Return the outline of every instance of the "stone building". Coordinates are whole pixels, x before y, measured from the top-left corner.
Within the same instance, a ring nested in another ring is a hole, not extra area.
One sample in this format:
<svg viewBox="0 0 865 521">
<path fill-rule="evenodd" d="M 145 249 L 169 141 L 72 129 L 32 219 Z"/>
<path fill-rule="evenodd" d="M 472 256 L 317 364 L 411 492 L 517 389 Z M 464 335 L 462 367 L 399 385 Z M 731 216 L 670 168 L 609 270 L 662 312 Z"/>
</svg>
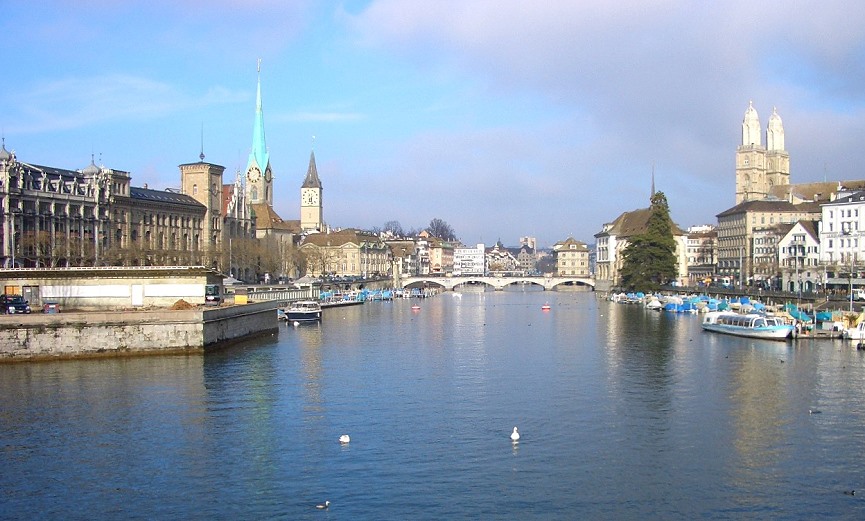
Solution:
<svg viewBox="0 0 865 521">
<path fill-rule="evenodd" d="M 556 261 L 556 276 L 569 276 L 590 277 L 589 247 L 584 243 L 576 240 L 572 237 L 568 237 L 566 240 L 555 243 L 552 248 Z"/>
<path fill-rule="evenodd" d="M 824 271 L 820 267 L 820 250 L 819 235 L 817 229 L 818 221 L 808 220 L 803 220 L 787 225 L 782 225 L 783 234 L 778 242 L 778 264 L 781 269 L 781 288 L 787 291 L 800 293 L 814 291 L 824 285 Z"/>
<path fill-rule="evenodd" d="M 312 277 L 327 276 L 345 277 L 345 276 L 362 277 L 391 276 L 391 250 L 378 236 L 355 229 L 347 229 L 333 232 L 315 233 L 305 236 L 300 246 L 300 250 L 305 262 L 305 274 Z"/>
<path fill-rule="evenodd" d="M 714 226 L 710 225 L 694 226 L 688 228 L 686 241 L 687 247 L 688 285 L 694 286 L 702 283 L 711 282 L 715 274 L 717 254 L 717 232 Z"/>
<path fill-rule="evenodd" d="M 601 232 L 594 235 L 596 239 L 596 266 L 595 270 L 596 290 L 601 291 L 609 291 L 618 287 L 621 281 L 620 273 L 623 263 L 623 253 L 630 242 L 630 237 L 645 233 L 651 211 L 650 207 L 629 212 L 624 212 L 612 222 L 604 224 Z M 688 279 L 686 233 L 676 225 L 672 224 L 673 237 L 676 247 L 674 254 L 676 258 L 678 271 L 677 282 L 684 285 Z"/>
<path fill-rule="evenodd" d="M 499 239 L 492 248 L 486 249 L 485 254 L 487 270 L 489 274 L 493 275 L 512 274 L 518 271 L 518 262 L 516 258 L 509 249 L 505 247 Z"/>
<path fill-rule="evenodd" d="M 79 171 L 36 165 L 18 160 L 15 154 L 7 151 L 4 143 L 0 150 L 0 218 L 2 222 L 2 265 L 8 267 L 56 267 L 75 266 L 193 264 L 214 267 L 218 264 L 218 251 L 227 217 L 221 209 L 221 166 L 199 163 L 191 177 L 185 176 L 185 165 L 181 165 L 181 177 L 197 198 L 180 190 L 152 190 L 146 187 L 132 187 L 129 172 L 91 164 Z M 243 233 L 249 233 L 250 221 L 243 226 L 230 226 Z"/>
<path fill-rule="evenodd" d="M 784 223 L 792 224 L 800 220 L 818 220 L 821 212 L 819 203 L 809 203 L 793 204 L 787 201 L 765 199 L 744 201 L 729 209 L 717 214 L 718 224 L 718 274 L 735 278 L 737 285 L 743 285 L 753 280 L 754 272 L 753 256 L 754 252 L 754 234 L 755 230 Z"/>
</svg>

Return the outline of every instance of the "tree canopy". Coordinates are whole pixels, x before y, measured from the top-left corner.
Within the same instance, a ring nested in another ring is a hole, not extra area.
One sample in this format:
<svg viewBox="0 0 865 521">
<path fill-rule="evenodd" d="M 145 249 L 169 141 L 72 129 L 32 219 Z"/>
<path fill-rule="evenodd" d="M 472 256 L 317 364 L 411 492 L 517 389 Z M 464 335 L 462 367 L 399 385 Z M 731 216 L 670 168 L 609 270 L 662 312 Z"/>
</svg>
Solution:
<svg viewBox="0 0 865 521">
<path fill-rule="evenodd" d="M 623 264 L 620 272 L 622 289 L 633 291 L 654 291 L 660 286 L 676 279 L 678 271 L 675 240 L 673 234 L 673 224 L 670 217 L 668 204 L 664 192 L 656 192 L 652 196 L 646 228 L 644 232 L 632 236 L 623 252 Z"/>
<path fill-rule="evenodd" d="M 429 225 L 427 228 L 427 232 L 431 235 L 440 239 L 448 241 L 456 240 L 456 234 L 452 227 L 445 221 L 439 218 L 435 218 L 430 221 Z"/>
</svg>

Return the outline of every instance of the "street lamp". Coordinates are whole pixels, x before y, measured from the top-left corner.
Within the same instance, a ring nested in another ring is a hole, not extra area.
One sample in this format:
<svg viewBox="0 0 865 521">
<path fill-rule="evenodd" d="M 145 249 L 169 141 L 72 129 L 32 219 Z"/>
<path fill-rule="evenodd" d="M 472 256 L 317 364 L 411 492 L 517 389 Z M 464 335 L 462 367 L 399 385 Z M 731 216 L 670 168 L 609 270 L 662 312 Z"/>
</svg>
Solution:
<svg viewBox="0 0 865 521">
<path fill-rule="evenodd" d="M 849 304 L 849 310 L 852 314 L 853 308 L 853 290 L 852 292 L 853 284 L 852 280 L 853 278 L 853 256 L 852 243 L 849 237 L 852 235 L 849 226 L 845 227 L 842 227 L 842 236 L 848 237 L 848 250 L 849 264 L 850 266 L 848 274 L 849 286 L 848 294 Z"/>
</svg>

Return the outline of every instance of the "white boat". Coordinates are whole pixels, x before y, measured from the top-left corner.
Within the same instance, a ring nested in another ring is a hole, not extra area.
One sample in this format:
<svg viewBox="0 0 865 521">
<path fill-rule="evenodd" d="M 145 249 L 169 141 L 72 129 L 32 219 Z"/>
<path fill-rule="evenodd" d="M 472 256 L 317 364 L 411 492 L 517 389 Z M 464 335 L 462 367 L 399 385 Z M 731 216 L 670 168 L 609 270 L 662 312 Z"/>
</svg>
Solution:
<svg viewBox="0 0 865 521">
<path fill-rule="evenodd" d="M 843 337 L 852 340 L 862 341 L 865 340 L 865 321 L 857 321 L 859 322 L 852 327 L 843 330 Z"/>
<path fill-rule="evenodd" d="M 780 318 L 756 314 L 742 314 L 726 311 L 708 312 L 702 322 L 702 328 L 707 331 L 752 338 L 776 340 L 784 340 L 793 336 L 794 332 L 794 326 L 786 323 Z"/>
<path fill-rule="evenodd" d="M 313 321 L 320 320 L 322 315 L 322 309 L 320 303 L 314 300 L 302 300 L 291 303 L 285 310 L 284 316 L 287 321 Z"/>
</svg>

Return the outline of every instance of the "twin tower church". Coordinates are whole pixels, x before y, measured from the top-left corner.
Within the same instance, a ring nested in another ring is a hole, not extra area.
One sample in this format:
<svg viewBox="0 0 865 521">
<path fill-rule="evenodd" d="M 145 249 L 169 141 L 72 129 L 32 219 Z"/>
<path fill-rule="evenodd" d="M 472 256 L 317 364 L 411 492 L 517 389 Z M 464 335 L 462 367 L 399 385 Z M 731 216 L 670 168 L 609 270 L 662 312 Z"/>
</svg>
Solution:
<svg viewBox="0 0 865 521">
<path fill-rule="evenodd" d="M 745 201 L 766 199 L 773 191 L 773 187 L 790 184 L 790 166 L 789 155 L 785 148 L 783 123 L 775 109 L 770 117 L 766 131 L 766 144 L 763 146 L 762 133 L 758 114 L 750 102 L 742 123 L 742 141 L 736 152 L 736 205 Z"/>
</svg>

